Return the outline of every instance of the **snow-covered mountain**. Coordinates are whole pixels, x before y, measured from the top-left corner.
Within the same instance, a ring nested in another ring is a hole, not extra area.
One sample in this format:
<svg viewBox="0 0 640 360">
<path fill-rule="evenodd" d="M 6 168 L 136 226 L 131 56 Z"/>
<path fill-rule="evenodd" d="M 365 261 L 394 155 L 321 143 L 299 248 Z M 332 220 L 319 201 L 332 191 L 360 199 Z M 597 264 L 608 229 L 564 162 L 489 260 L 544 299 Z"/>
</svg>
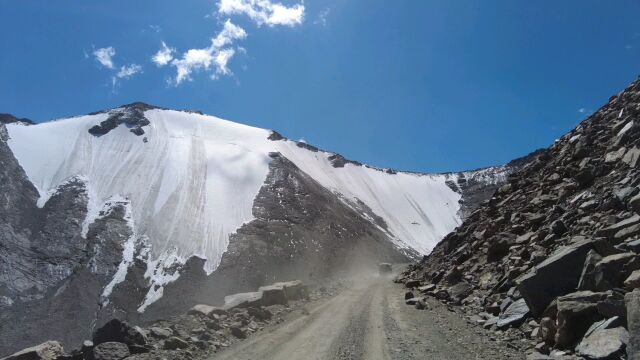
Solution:
<svg viewBox="0 0 640 360">
<path fill-rule="evenodd" d="M 80 327 L 101 322 L 99 312 L 119 313 L 123 317 L 145 319 L 186 307 L 198 298 L 217 299 L 227 292 L 253 288 L 266 280 L 327 275 L 341 264 L 353 262 L 353 253 L 370 261 L 395 260 L 427 254 L 448 233 L 461 223 L 461 218 L 477 202 L 484 200 L 510 171 L 506 166 L 473 172 L 442 174 L 420 174 L 370 167 L 301 142 L 290 141 L 274 131 L 256 128 L 189 111 L 173 111 L 136 103 L 111 110 L 33 125 L 23 119 L 0 121 L 0 178 L 5 184 L 1 191 L 14 194 L 0 201 L 0 224 L 5 230 L 0 256 L 0 315 L 5 324 L 26 309 L 29 324 L 23 332 L 11 331 L 30 337 L 52 325 L 38 316 L 62 309 L 52 309 L 56 298 L 77 300 L 77 291 L 94 294 L 95 303 L 84 305 L 87 320 L 80 310 Z M 93 284 L 86 289 L 72 287 L 79 279 Z M 21 338 L 7 338 L 8 342 L 20 343 Z M 67 337 L 74 342 L 84 334 Z M 25 213 L 11 212 L 18 207 Z"/>
</svg>

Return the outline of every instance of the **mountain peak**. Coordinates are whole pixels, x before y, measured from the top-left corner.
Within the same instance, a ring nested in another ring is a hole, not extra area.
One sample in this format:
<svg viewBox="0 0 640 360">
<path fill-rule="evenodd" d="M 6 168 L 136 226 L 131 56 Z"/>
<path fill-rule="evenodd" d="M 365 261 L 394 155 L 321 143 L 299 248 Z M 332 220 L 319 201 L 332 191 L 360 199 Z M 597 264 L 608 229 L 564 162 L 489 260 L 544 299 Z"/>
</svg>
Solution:
<svg viewBox="0 0 640 360">
<path fill-rule="evenodd" d="M 19 118 L 11 114 L 5 113 L 0 113 L 0 122 L 1 124 L 20 123 L 26 125 L 33 125 L 34 123 L 33 121 L 27 118 Z"/>
</svg>

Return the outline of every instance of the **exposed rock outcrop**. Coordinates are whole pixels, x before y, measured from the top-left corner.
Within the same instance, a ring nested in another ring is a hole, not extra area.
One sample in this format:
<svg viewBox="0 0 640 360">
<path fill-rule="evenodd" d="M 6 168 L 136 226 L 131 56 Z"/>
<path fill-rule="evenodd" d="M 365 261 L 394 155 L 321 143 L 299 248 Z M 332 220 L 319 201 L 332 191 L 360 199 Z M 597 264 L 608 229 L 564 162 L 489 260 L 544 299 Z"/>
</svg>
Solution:
<svg viewBox="0 0 640 360">
<path fill-rule="evenodd" d="M 640 188 L 639 148 L 640 138 L 640 81 L 636 81 L 548 149 L 533 154 L 534 159 L 508 176 L 506 183 L 497 190 L 489 201 L 470 214 L 464 223 L 440 243 L 430 255 L 408 269 L 397 281 L 415 283 L 427 291 L 422 292 L 453 304 L 460 304 L 471 314 L 480 314 L 485 328 L 492 329 L 510 339 L 521 337 L 529 340 L 528 349 L 548 353 L 552 348 L 574 351 L 589 359 L 620 358 L 626 351 L 630 359 L 638 358 L 638 307 L 637 290 L 626 294 L 626 309 L 624 299 L 625 293 L 640 285 L 640 254 L 640 213 L 638 195 Z M 513 318 L 512 306 L 518 302 L 526 302 L 530 313 L 527 320 L 510 323 L 513 328 L 503 332 L 505 319 Z M 473 288 L 464 299 L 456 301 L 445 295 L 462 280 Z M 599 326 L 606 321 L 616 322 L 615 326 Z M 495 325 L 502 319 L 502 326 Z"/>
<path fill-rule="evenodd" d="M 143 103 L 137 102 L 115 109 L 107 111 L 108 118 L 99 124 L 92 127 L 88 130 L 91 135 L 98 136 L 105 135 L 114 129 L 123 124 L 127 126 L 134 135 L 139 136 L 146 134 L 143 127 L 150 125 L 150 121 L 145 117 L 144 112 L 147 110 L 155 109 L 156 107 Z"/>
</svg>

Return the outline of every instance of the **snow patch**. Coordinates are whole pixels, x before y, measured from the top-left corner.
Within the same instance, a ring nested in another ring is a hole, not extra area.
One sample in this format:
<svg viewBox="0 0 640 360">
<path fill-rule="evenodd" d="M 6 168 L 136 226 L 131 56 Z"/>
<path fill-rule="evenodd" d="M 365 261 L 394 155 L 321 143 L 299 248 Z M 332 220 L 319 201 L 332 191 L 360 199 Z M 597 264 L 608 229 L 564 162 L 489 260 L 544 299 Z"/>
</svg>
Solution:
<svg viewBox="0 0 640 360">
<path fill-rule="evenodd" d="M 401 248 L 411 248 L 422 254 L 428 254 L 444 236 L 460 224 L 461 220 L 458 214 L 460 194 L 446 186 L 446 175 L 437 175 L 406 173 L 388 174 L 379 169 L 347 163 L 342 168 L 335 168 L 327 158 L 332 154 L 322 151 L 314 152 L 299 147 L 292 140 L 273 142 L 277 150 L 302 170 L 325 187 L 340 194 L 349 201 L 361 201 L 370 208 L 372 212 L 384 220 L 395 244 Z"/>
<path fill-rule="evenodd" d="M 180 270 L 185 263 L 187 259 L 178 255 L 177 249 L 168 249 L 160 255 L 156 260 L 149 260 L 149 247 L 146 247 L 144 251 L 141 253 L 140 257 L 147 260 L 147 269 L 144 276 L 149 280 L 149 289 L 142 304 L 137 309 L 138 313 L 143 313 L 146 308 L 158 300 L 163 296 L 164 285 L 165 286 L 177 280 L 180 275 Z"/>
<path fill-rule="evenodd" d="M 124 281 L 128 272 L 129 267 L 132 265 L 136 248 L 136 242 L 137 236 L 132 214 L 132 208 L 129 200 L 119 196 L 115 196 L 112 200 L 105 204 L 105 208 L 112 209 L 116 205 L 123 205 L 125 208 L 125 214 L 124 218 L 131 230 L 132 234 L 123 245 L 123 249 L 122 260 L 118 267 L 118 268 L 112 279 L 105 287 L 101 296 L 102 307 L 108 305 L 110 296 L 115 286 Z"/>
</svg>

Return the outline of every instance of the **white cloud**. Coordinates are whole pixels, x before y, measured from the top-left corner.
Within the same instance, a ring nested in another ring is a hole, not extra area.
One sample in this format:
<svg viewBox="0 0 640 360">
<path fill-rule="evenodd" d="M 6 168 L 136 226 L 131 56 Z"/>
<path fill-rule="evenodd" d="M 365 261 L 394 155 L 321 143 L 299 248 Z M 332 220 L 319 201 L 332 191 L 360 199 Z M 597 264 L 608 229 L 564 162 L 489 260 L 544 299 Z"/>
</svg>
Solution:
<svg viewBox="0 0 640 360">
<path fill-rule="evenodd" d="M 113 57 L 115 56 L 116 52 L 113 47 L 108 47 L 104 48 L 100 48 L 94 51 L 93 53 L 97 61 L 103 66 L 109 69 L 114 69 Z"/>
<path fill-rule="evenodd" d="M 275 3 L 270 0 L 220 0 L 218 3 L 218 14 L 225 15 L 244 14 L 248 16 L 259 25 L 265 24 L 269 26 L 283 25 L 294 26 L 301 24 L 304 20 L 305 8 L 303 4 L 298 4 L 288 7 L 280 3 Z"/>
<path fill-rule="evenodd" d="M 191 80 L 190 76 L 193 71 L 210 68 L 213 61 L 213 55 L 209 48 L 205 49 L 191 49 L 184 53 L 181 59 L 176 59 L 172 61 L 172 65 L 176 67 L 177 73 L 175 81 L 176 85 L 181 83 L 185 80 Z"/>
<path fill-rule="evenodd" d="M 126 65 L 121 67 L 115 75 L 111 77 L 112 90 L 115 94 L 117 85 L 119 80 L 123 80 L 128 79 L 137 74 L 142 72 L 142 67 L 137 64 Z"/>
<path fill-rule="evenodd" d="M 318 16 L 317 20 L 314 21 L 314 24 L 319 25 L 326 26 L 327 24 L 327 19 L 331 9 L 330 8 L 326 8 L 319 13 Z"/>
<path fill-rule="evenodd" d="M 169 47 L 163 42 L 162 47 L 151 59 L 159 67 L 170 65 L 176 68 L 175 78 L 171 80 L 171 84 L 178 85 L 186 81 L 191 81 L 193 72 L 204 71 L 210 72 L 211 78 L 216 79 L 222 76 L 227 76 L 232 74 L 228 64 L 237 53 L 246 53 L 245 49 L 236 45 L 237 42 L 247 37 L 247 33 L 243 28 L 232 23 L 228 18 L 224 23 L 223 28 L 216 36 L 212 38 L 209 46 L 204 48 L 193 48 L 183 52 L 180 56 L 175 56 L 175 49 Z M 301 0 L 299 4 L 288 6 L 269 0 L 218 0 L 217 16 L 230 15 L 246 15 L 259 26 L 265 24 L 271 27 L 278 25 L 295 26 L 300 24 L 304 21 L 305 8 Z M 326 9 L 323 16 L 329 15 Z"/>
<path fill-rule="evenodd" d="M 223 29 L 212 41 L 212 45 L 218 49 L 231 44 L 236 40 L 241 40 L 246 38 L 247 34 L 245 30 L 240 27 L 235 25 L 227 18 Z"/>
<path fill-rule="evenodd" d="M 173 55 L 176 49 L 168 47 L 164 41 L 161 43 L 162 48 L 152 57 L 152 60 L 159 68 L 168 64 L 174 59 Z"/>
<path fill-rule="evenodd" d="M 576 111 L 578 111 L 578 113 L 583 114 L 588 114 L 592 113 L 592 110 L 585 108 L 580 108 Z"/>
<path fill-rule="evenodd" d="M 228 67 L 228 63 L 235 54 L 235 49 L 225 49 L 220 51 L 216 55 L 214 59 L 216 66 L 216 74 L 228 75 L 231 73 Z"/>
<path fill-rule="evenodd" d="M 227 20 L 222 31 L 216 37 L 211 39 L 211 44 L 209 47 L 200 49 L 190 49 L 182 55 L 182 58 L 171 61 L 171 64 L 176 67 L 177 74 L 175 80 L 176 86 L 187 80 L 191 80 L 191 73 L 202 70 L 209 71 L 213 71 L 212 78 L 216 78 L 220 75 L 227 75 L 231 74 L 228 64 L 237 51 L 228 46 L 232 45 L 235 41 L 244 39 L 247 35 L 246 31 L 240 27 L 235 25 L 229 20 Z"/>
<path fill-rule="evenodd" d="M 116 53 L 115 49 L 112 47 L 108 47 L 102 48 L 93 51 L 93 54 L 96 60 L 104 67 L 110 70 L 111 74 L 112 74 L 111 79 L 112 91 L 115 92 L 119 81 L 131 78 L 135 75 L 142 72 L 142 66 L 134 63 L 127 65 L 116 67 L 114 60 Z M 85 53 L 85 59 L 89 55 Z"/>
<path fill-rule="evenodd" d="M 128 65 L 122 66 L 116 75 L 116 77 L 121 79 L 125 79 L 129 78 L 138 73 L 142 72 L 142 68 L 140 65 L 136 64 L 132 64 Z"/>
</svg>

